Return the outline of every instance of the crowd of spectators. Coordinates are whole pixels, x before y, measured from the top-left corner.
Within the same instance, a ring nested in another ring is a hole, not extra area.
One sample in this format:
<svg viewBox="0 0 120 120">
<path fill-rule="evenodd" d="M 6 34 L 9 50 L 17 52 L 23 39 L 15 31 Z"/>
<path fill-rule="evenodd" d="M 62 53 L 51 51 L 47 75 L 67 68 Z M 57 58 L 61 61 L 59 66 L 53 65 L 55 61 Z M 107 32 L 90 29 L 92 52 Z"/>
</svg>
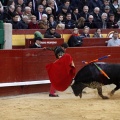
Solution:
<svg viewBox="0 0 120 120">
<path fill-rule="evenodd" d="M 11 23 L 14 30 L 15 29 L 48 29 L 49 27 L 53 27 L 59 29 L 72 29 L 76 27 L 77 28 L 81 29 L 87 26 L 91 29 L 98 29 L 115 28 L 119 28 L 118 24 L 120 19 L 120 11 L 119 0 L 2 0 L 0 3 L 0 20 L 2 20 L 7 23 Z"/>
</svg>

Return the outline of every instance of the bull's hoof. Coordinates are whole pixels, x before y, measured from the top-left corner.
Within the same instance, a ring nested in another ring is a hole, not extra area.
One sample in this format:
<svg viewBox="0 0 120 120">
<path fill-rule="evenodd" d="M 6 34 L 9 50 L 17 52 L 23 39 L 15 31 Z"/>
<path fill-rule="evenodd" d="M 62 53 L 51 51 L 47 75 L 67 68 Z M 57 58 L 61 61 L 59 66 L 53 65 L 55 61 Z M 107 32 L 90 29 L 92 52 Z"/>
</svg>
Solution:
<svg viewBox="0 0 120 120">
<path fill-rule="evenodd" d="M 114 94 L 114 90 L 113 90 L 110 92 L 110 96 L 113 96 Z"/>
<path fill-rule="evenodd" d="M 79 97 L 82 98 L 82 94 L 79 94 Z"/>
<path fill-rule="evenodd" d="M 102 96 L 102 99 L 108 99 L 110 98 L 106 96 Z"/>
</svg>

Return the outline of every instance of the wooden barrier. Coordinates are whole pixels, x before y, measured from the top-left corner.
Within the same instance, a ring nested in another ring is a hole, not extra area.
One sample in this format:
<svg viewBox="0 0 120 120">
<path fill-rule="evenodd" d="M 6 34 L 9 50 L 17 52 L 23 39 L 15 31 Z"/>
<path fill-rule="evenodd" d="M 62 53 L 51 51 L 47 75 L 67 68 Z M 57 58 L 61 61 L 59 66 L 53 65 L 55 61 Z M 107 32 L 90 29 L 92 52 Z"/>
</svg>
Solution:
<svg viewBox="0 0 120 120">
<path fill-rule="evenodd" d="M 56 59 L 54 54 L 52 51 L 41 49 L 19 49 L 17 50 L 1 50 L 0 53 L 0 64 L 1 62 L 0 69 L 0 96 L 13 95 L 24 94 L 28 93 L 47 92 L 49 91 L 49 85 L 50 85 L 48 81 L 49 80 L 45 67 L 48 63 L 54 62 Z M 120 57 L 119 50 L 120 52 L 120 47 L 109 47 L 103 46 L 105 47 L 99 46 L 95 46 L 97 47 L 87 47 L 69 48 L 65 51 L 70 54 L 73 58 L 76 68 L 77 71 L 83 67 L 85 65 L 80 62 L 84 60 L 86 61 L 90 61 L 100 57 L 106 55 L 110 54 L 112 56 L 104 60 L 104 62 L 116 63 L 120 63 Z M 45 82 L 46 80 L 47 82 L 47 83 Z M 44 83 L 46 84 L 41 84 Z"/>
<path fill-rule="evenodd" d="M 91 46 L 106 46 L 107 45 L 107 41 L 111 38 L 83 38 L 83 42 L 82 47 Z"/>
<path fill-rule="evenodd" d="M 43 40 L 41 42 L 41 46 L 44 47 L 52 47 L 59 46 L 64 43 L 64 39 L 62 38 L 43 38 Z M 35 39 L 25 39 L 25 48 L 28 48 L 33 45 L 35 41 L 33 40 Z"/>
<path fill-rule="evenodd" d="M 25 39 L 33 39 L 34 37 L 34 32 L 37 31 L 41 32 L 44 37 L 44 34 L 46 30 L 44 29 L 28 29 L 26 30 L 13 30 L 12 33 L 13 31 L 12 40 L 12 44 L 13 48 L 12 46 L 13 49 L 20 48 L 25 48 Z M 67 42 L 72 33 L 73 30 L 71 29 L 65 29 L 63 30 L 56 30 L 57 33 L 58 31 L 59 35 L 60 33 L 63 39 L 64 37 L 64 42 Z M 105 38 L 109 36 L 109 33 L 111 33 L 111 31 L 115 31 L 116 29 L 103 29 L 102 32 L 103 37 Z M 94 32 L 95 34 L 96 29 L 90 29 L 90 36 L 92 39 Z M 79 30 L 80 35 L 83 31 L 83 29 L 79 29 Z M 117 31 L 120 32 L 120 29 L 117 29 Z"/>
</svg>

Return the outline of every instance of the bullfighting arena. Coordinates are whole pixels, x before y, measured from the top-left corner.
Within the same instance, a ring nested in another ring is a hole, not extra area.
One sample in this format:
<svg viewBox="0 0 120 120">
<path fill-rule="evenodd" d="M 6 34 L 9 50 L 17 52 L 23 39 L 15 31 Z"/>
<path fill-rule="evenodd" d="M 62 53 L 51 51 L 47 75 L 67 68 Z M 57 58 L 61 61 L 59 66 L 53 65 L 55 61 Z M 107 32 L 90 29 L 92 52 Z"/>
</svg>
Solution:
<svg viewBox="0 0 120 120">
<path fill-rule="evenodd" d="M 98 95 L 96 90 L 91 89 L 87 88 L 83 90 L 87 93 L 83 93 L 83 97 L 81 100 L 79 97 L 75 97 L 73 93 L 72 92 L 71 88 L 68 88 L 66 91 L 62 92 L 58 92 L 58 93 L 60 97 L 48 97 L 48 92 L 44 93 L 29 94 L 25 95 L 12 96 L 4 97 L 0 97 L 0 104 L 1 102 L 0 109 L 0 120 L 120 120 L 120 90 L 116 92 L 114 96 L 110 97 L 110 99 L 106 100 L 102 100 Z M 103 87 L 103 91 L 104 95 L 108 95 L 109 91 L 111 91 L 114 86 L 115 85 L 111 85 L 109 86 Z"/>
</svg>

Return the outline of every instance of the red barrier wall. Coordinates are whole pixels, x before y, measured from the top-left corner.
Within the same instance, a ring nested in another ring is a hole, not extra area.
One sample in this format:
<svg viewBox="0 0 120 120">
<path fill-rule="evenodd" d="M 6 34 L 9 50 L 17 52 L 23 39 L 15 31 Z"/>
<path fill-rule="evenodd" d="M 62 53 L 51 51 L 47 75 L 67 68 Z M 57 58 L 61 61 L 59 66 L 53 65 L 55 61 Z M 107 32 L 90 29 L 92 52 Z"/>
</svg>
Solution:
<svg viewBox="0 0 120 120">
<path fill-rule="evenodd" d="M 40 80 L 44 80 L 49 79 L 45 68 L 46 64 L 53 62 L 56 59 L 53 52 L 51 51 L 40 49 L 19 49 L 21 50 L 15 49 L 17 50 L 0 50 L 0 64 L 1 62 L 0 69 L 0 83 L 10 82 L 27 81 Z M 77 71 L 85 65 L 81 62 L 82 60 L 89 61 L 98 58 L 102 56 L 110 54 L 112 56 L 104 60 L 105 62 L 120 63 L 120 55 L 119 50 L 120 52 L 120 47 L 80 47 L 78 48 L 68 48 L 66 52 L 70 54 L 72 56 L 76 66 Z M 47 85 L 36 85 L 28 86 L 14 87 L 4 88 L 0 88 L 0 95 L 12 95 L 28 93 L 35 92 L 44 92 L 49 90 L 49 84 L 45 84 Z"/>
</svg>

